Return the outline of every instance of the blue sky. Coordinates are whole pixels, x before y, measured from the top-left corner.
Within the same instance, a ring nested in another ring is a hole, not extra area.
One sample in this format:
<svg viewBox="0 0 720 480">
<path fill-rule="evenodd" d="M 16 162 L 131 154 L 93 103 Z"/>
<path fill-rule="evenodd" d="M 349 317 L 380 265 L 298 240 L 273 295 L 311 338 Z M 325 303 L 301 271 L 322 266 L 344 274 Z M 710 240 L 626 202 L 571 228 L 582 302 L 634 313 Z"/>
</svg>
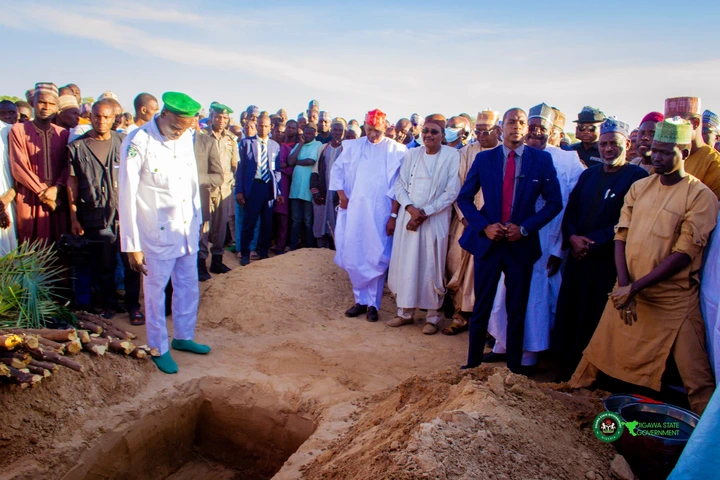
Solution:
<svg viewBox="0 0 720 480">
<path fill-rule="evenodd" d="M 236 1 L 194 2 L 166 2 L 30 1 L 0 0 L 0 32 L 6 46 L 0 93 L 20 96 L 37 81 L 77 82 L 84 96 L 97 96 L 108 89 L 114 91 L 128 110 L 135 95 L 144 90 L 159 96 L 167 90 L 185 91 L 207 107 L 212 100 L 224 103 L 239 111 L 251 103 L 271 112 L 283 107 L 293 116 L 305 109 L 310 98 L 319 100 L 322 109 L 346 118 L 361 118 L 368 109 L 381 108 L 392 121 L 412 113 L 475 114 L 486 107 L 501 111 L 514 106 L 528 108 L 543 101 L 565 111 L 570 121 L 584 105 L 591 105 L 634 125 L 650 110 L 662 111 L 666 96 L 696 95 L 702 97 L 703 107 L 720 113 L 720 57 L 716 37 L 720 19 L 716 1 L 674 2 L 665 1 L 545 2 L 466 1 L 438 2 L 347 1 L 261 2 Z"/>
</svg>

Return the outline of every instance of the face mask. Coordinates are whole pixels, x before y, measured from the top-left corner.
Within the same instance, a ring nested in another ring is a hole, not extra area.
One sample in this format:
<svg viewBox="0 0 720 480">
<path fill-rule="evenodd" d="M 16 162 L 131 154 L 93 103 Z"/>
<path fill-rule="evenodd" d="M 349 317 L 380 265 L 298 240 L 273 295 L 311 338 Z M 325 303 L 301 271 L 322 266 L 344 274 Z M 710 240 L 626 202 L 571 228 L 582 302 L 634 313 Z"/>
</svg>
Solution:
<svg viewBox="0 0 720 480">
<path fill-rule="evenodd" d="M 445 131 L 445 138 L 448 143 L 451 143 L 457 140 L 459 136 L 461 129 L 459 128 L 451 129 L 453 128 L 446 128 Z"/>
</svg>

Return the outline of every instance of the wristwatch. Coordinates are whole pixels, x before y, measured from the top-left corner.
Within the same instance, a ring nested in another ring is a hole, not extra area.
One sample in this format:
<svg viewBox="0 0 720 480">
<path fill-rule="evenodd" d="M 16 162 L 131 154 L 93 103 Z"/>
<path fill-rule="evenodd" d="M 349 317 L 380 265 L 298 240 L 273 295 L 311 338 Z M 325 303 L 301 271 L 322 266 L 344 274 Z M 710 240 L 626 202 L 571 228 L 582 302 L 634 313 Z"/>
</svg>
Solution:
<svg viewBox="0 0 720 480">
<path fill-rule="evenodd" d="M 522 236 L 528 236 L 528 232 L 526 230 L 523 226 L 520 226 L 520 232 Z"/>
<path fill-rule="evenodd" d="M 398 219 L 396 218 L 398 218 L 398 214 L 396 213 L 391 213 L 390 216 L 392 218 Z"/>
</svg>

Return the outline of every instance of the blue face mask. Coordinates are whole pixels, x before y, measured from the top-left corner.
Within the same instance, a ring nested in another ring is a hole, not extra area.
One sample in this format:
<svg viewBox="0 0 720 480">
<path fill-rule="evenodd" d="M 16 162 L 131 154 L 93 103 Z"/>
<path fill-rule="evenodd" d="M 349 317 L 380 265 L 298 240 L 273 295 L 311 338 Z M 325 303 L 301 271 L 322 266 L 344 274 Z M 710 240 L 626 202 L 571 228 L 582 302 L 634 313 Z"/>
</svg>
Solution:
<svg viewBox="0 0 720 480">
<path fill-rule="evenodd" d="M 445 131 L 445 138 L 448 143 L 451 143 L 457 140 L 459 136 L 459 134 L 461 130 L 460 128 L 446 128 Z"/>
</svg>

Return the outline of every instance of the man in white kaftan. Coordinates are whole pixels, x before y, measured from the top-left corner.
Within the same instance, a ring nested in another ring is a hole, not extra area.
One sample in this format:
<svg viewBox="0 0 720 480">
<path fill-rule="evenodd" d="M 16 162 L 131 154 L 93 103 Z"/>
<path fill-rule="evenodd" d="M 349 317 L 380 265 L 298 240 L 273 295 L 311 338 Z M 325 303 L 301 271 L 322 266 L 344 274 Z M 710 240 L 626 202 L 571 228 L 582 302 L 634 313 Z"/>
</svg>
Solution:
<svg viewBox="0 0 720 480">
<path fill-rule="evenodd" d="M 11 126 L 0 121 L 0 202 L 3 202 L 0 206 L 0 257 L 6 254 L 17 246 L 14 207 L 14 201 L 15 194 L 14 187 L 14 180 L 10 168 L 8 152 L 8 138 Z"/>
<path fill-rule="evenodd" d="M 197 264 L 201 218 L 200 190 L 192 134 L 189 129 L 201 105 L 183 93 L 168 92 L 163 95 L 164 106 L 161 114 L 126 137 L 123 143 L 118 181 L 121 247 L 127 253 L 131 268 L 146 275 L 143 284 L 144 291 L 148 344 L 159 350 L 160 356 L 152 359 L 161 371 L 175 374 L 179 369 L 170 354 L 165 314 L 165 289 L 171 277 L 173 286 L 172 306 L 173 334 L 172 348 L 203 355 L 210 351 L 210 347 L 193 342 L 199 302 L 199 290 Z"/>
<path fill-rule="evenodd" d="M 405 146 L 383 136 L 385 125 L 385 114 L 376 109 L 367 114 L 365 119 L 366 137 L 343 142 L 343 151 L 332 166 L 328 190 L 337 191 L 340 202 L 335 229 L 336 255 L 335 262 L 349 274 L 356 304 L 346 312 L 346 316 L 354 317 L 367 312 L 367 321 L 377 321 L 379 308 L 384 288 L 385 276 L 390 260 L 393 239 L 386 234 L 386 226 L 392 209 L 392 198 L 388 195 L 394 184 L 406 150 Z"/>
<path fill-rule="evenodd" d="M 429 335 L 436 333 L 441 319 L 439 312 L 446 292 L 445 281 L 445 266 L 447 256 L 452 205 L 461 189 L 458 171 L 460 158 L 457 149 L 441 145 L 445 120 L 440 114 L 425 118 L 424 131 L 433 132 L 423 134 L 424 146 L 410 150 L 406 154 L 394 190 L 396 200 L 399 204 L 397 223 L 400 227 L 394 231 L 393 248 L 389 271 L 388 287 L 397 297 L 398 315 L 387 324 L 395 327 L 412 323 L 416 308 L 427 309 L 426 324 L 422 332 Z M 419 210 L 421 216 L 412 215 Z M 421 222 L 419 226 L 415 227 L 416 222 Z"/>
<path fill-rule="evenodd" d="M 706 338 L 707 352 L 717 381 L 720 370 L 720 311 L 719 306 L 720 300 L 720 228 L 716 227 L 706 249 L 706 257 L 703 264 L 700 291 L 700 304 L 706 329 Z M 718 218 L 720 223 L 720 215 Z"/>
<path fill-rule="evenodd" d="M 554 323 L 557 301 L 562 281 L 562 265 L 565 255 L 562 250 L 562 223 L 565 209 L 571 192 L 585 168 L 581 162 L 576 152 L 563 150 L 547 144 L 548 136 L 552 131 L 555 111 L 544 103 L 530 109 L 528 120 L 529 133 L 526 141 L 527 145 L 544 150 L 551 154 L 558 178 L 562 197 L 563 211 L 539 231 L 542 256 L 534 265 L 526 313 L 522 363 L 523 367 L 536 365 L 538 353 L 550 348 L 550 336 Z M 507 322 L 507 314 L 505 308 L 506 289 L 504 284 L 505 278 L 501 276 L 489 323 L 488 331 L 496 340 L 492 355 L 488 355 L 488 361 L 500 360 L 505 353 Z M 536 203 L 536 212 L 546 204 L 541 196 Z"/>
</svg>

